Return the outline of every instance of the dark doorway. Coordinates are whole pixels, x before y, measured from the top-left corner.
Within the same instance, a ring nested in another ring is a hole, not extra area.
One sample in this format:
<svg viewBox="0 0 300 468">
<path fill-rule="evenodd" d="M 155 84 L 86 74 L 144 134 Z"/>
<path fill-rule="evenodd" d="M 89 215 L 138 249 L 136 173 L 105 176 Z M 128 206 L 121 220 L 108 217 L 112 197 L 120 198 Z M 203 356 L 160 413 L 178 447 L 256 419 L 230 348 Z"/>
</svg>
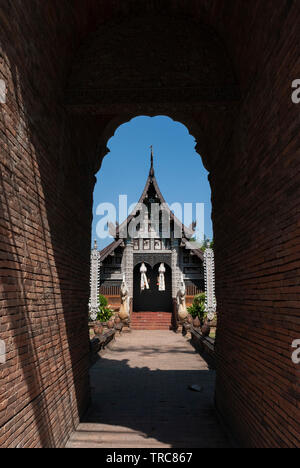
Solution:
<svg viewBox="0 0 300 468">
<path fill-rule="evenodd" d="M 158 275 L 159 263 L 152 268 L 149 264 L 146 264 L 147 268 L 147 276 L 150 289 L 148 290 L 141 291 L 140 286 L 140 270 L 141 264 L 137 264 L 134 270 L 133 305 L 133 310 L 136 312 L 146 311 L 161 312 L 172 312 L 172 279 L 171 268 L 165 264 L 166 269 L 165 278 L 165 291 L 159 291 L 158 286 Z"/>
</svg>

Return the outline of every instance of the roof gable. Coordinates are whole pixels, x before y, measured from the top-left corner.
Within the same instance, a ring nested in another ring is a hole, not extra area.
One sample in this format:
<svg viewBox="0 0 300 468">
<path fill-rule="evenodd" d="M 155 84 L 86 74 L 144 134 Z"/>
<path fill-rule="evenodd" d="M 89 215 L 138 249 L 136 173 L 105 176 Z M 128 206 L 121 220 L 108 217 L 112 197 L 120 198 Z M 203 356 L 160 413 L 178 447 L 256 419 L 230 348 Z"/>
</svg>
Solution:
<svg viewBox="0 0 300 468">
<path fill-rule="evenodd" d="M 158 202 L 163 205 L 170 215 L 170 219 L 178 226 L 182 233 L 182 237 L 185 237 L 189 239 L 194 235 L 194 231 L 190 227 L 186 227 L 175 215 L 170 209 L 161 192 L 155 176 L 155 173 L 153 163 L 153 150 L 151 146 L 151 165 L 149 173 L 144 189 L 136 207 L 123 223 L 117 227 L 116 232 L 116 238 L 123 238 L 127 237 L 127 229 L 128 225 L 134 217 L 138 214 L 139 210 L 139 206 L 147 201 L 148 194 L 152 187 L 157 197 Z"/>
<path fill-rule="evenodd" d="M 136 207 L 123 223 L 116 228 L 115 239 L 112 243 L 101 251 L 101 260 L 104 260 L 108 256 L 113 253 L 113 251 L 123 243 L 123 239 L 127 238 L 128 228 L 129 223 L 138 215 L 140 205 L 149 202 L 149 193 L 153 189 L 153 193 L 159 204 L 164 205 L 165 209 L 169 212 L 170 218 L 179 228 L 182 235 L 181 239 L 182 243 L 182 246 L 190 250 L 202 260 L 203 260 L 203 252 L 199 249 L 192 249 L 189 241 L 194 234 L 194 230 L 185 226 L 175 215 L 170 209 L 161 192 L 155 176 L 153 160 L 153 150 L 151 146 L 151 165 L 148 177 L 144 189 Z"/>
</svg>

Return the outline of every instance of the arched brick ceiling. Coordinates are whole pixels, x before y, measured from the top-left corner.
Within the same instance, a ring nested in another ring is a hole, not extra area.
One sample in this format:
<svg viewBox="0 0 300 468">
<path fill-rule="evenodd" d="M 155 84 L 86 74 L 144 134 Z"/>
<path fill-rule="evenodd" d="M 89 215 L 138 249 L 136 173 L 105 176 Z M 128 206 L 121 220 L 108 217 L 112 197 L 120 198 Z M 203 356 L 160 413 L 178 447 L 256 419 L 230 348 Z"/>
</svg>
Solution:
<svg viewBox="0 0 300 468">
<path fill-rule="evenodd" d="M 1 6 L 5 16 L 2 25 L 3 31 L 11 40 L 19 34 L 25 33 L 28 38 L 25 58 L 32 73 L 40 73 L 42 69 L 55 79 L 57 87 L 55 92 L 61 85 L 64 89 L 71 72 L 74 59 L 85 40 L 102 25 L 107 24 L 118 18 L 140 17 L 152 14 L 188 18 L 198 24 L 206 25 L 219 38 L 231 61 L 239 84 L 244 95 L 260 68 L 266 67 L 266 54 L 260 52 L 268 51 L 269 56 L 278 45 L 291 8 L 295 11 L 298 6 L 289 0 L 274 3 L 274 0 L 253 0 L 249 1 L 237 0 L 228 0 L 224 1 L 214 0 L 145 0 L 74 0 L 70 3 L 56 0 L 41 2 L 36 0 L 27 3 L 23 13 L 12 1 Z M 20 64 L 24 65 L 24 44 L 13 43 L 18 51 Z M 32 49 L 34 41 L 38 36 L 41 50 Z M 38 71 L 37 54 L 41 54 L 40 60 L 45 62 Z M 31 18 L 30 24 L 27 18 Z"/>
<path fill-rule="evenodd" d="M 179 15 L 179 10 L 173 9 L 172 14 L 166 15 L 166 9 L 158 15 L 152 3 L 151 13 L 137 7 L 130 16 L 130 9 L 122 13 L 116 9 L 104 22 L 100 21 L 95 29 L 96 21 L 84 37 L 82 32 L 80 44 L 73 56 L 73 61 L 66 90 L 65 101 L 71 113 L 79 113 L 78 130 L 82 122 L 81 115 L 91 116 L 95 114 L 107 116 L 106 125 L 99 130 L 101 143 L 96 146 L 103 148 L 96 156 L 99 161 L 105 152 L 107 137 L 117 129 L 111 122 L 122 123 L 134 116 L 144 114 L 148 115 L 165 114 L 184 123 L 195 137 L 198 143 L 197 147 L 204 157 L 210 158 L 218 153 L 216 146 L 221 146 L 227 137 L 239 98 L 239 89 L 230 58 L 224 45 L 214 30 L 189 15 Z M 82 26 L 82 22 L 76 25 Z"/>
<path fill-rule="evenodd" d="M 12 2 L 3 5 L 6 20 L 3 24 L 3 34 L 7 36 L 7 43 L 14 44 L 14 49 L 6 48 L 7 62 L 13 61 L 15 69 L 13 71 L 15 83 L 19 78 L 24 104 L 33 115 L 32 103 L 27 102 L 27 89 L 32 86 L 36 89 L 43 89 L 43 95 L 48 97 L 49 107 L 55 102 L 65 104 L 67 86 L 74 68 L 74 61 L 83 46 L 95 32 L 102 27 L 107 28 L 115 21 L 128 21 L 132 18 L 158 15 L 162 18 L 180 17 L 194 22 L 196 26 L 205 27 L 223 47 L 231 63 L 243 100 L 255 79 L 267 65 L 268 58 L 276 51 L 280 43 L 281 31 L 285 28 L 290 8 L 295 5 L 286 0 L 275 6 L 271 0 L 246 2 L 235 0 L 227 0 L 223 2 L 216 0 L 164 0 L 164 2 L 147 0 L 75 0 L 71 2 L 62 2 L 58 0 L 42 2 L 36 0 L 25 5 L 24 12 Z M 236 113 L 234 104 L 226 107 L 218 106 L 218 110 L 206 107 L 205 112 L 195 109 L 181 109 L 169 107 L 168 115 L 186 124 L 191 131 L 192 122 L 197 122 L 199 130 L 193 133 L 197 140 L 199 150 L 205 159 L 219 158 L 230 136 Z M 103 133 L 112 120 L 125 121 L 137 113 L 130 113 L 128 109 L 115 110 L 111 108 L 105 117 L 101 116 L 99 125 L 94 117 L 92 124 L 87 115 L 85 123 L 90 135 L 92 125 L 96 134 Z M 75 134 L 79 129 L 80 135 L 84 133 L 81 115 L 77 123 L 74 115 Z M 94 144 L 97 149 L 97 159 L 104 152 L 105 140 Z M 13 38 L 26 34 L 27 42 L 16 42 Z M 156 103 L 152 110 L 148 108 L 148 114 L 156 114 L 159 109 Z M 41 110 L 37 109 L 33 113 L 40 114 Z M 184 114 L 189 114 L 186 119 Z M 203 138 L 204 133 L 208 138 Z"/>
<path fill-rule="evenodd" d="M 82 99 L 97 105 L 97 99 L 101 100 L 102 109 L 101 126 L 102 138 L 97 147 L 102 147 L 101 154 L 105 153 L 107 127 L 115 129 L 111 122 L 122 123 L 135 115 L 164 113 L 186 124 L 197 140 L 197 148 L 201 154 L 208 169 L 213 166 L 208 161 L 219 160 L 230 137 L 236 116 L 238 102 L 227 99 L 227 104 L 211 105 L 208 88 L 208 105 L 203 106 L 203 94 L 201 110 L 195 104 L 195 94 L 190 99 L 190 107 L 183 107 L 182 102 L 188 102 L 188 98 L 174 102 L 173 95 L 166 109 L 153 93 L 148 96 L 152 106 L 132 108 L 123 100 L 124 96 L 101 93 L 101 88 L 107 89 L 108 84 L 113 89 L 128 87 L 134 80 L 136 88 L 143 88 L 142 97 L 147 97 L 144 89 L 153 83 L 162 88 L 167 82 L 169 87 L 173 85 L 188 86 L 197 82 L 202 84 L 202 95 L 207 83 L 221 85 L 236 82 L 243 102 L 254 81 L 267 65 L 268 56 L 272 56 L 280 41 L 280 34 L 291 7 L 291 1 L 283 2 L 275 8 L 272 0 L 247 2 L 235 0 L 220 1 L 216 0 L 167 0 L 163 2 L 152 0 L 125 0 L 121 1 L 91 0 L 84 2 L 78 0 L 73 3 L 67 19 L 71 34 L 65 67 L 65 90 L 71 90 L 71 104 L 80 102 L 76 86 L 98 87 L 98 95 L 94 91 Z M 126 28 L 135 37 L 138 27 L 153 32 L 147 45 L 144 38 L 140 43 L 141 36 L 133 48 L 125 34 Z M 150 55 L 160 29 L 158 44 L 160 54 L 159 64 Z M 167 29 L 172 33 L 174 49 L 169 53 L 166 47 Z M 174 58 L 176 46 L 180 43 L 183 52 L 176 68 Z M 190 65 L 194 53 L 198 55 L 198 64 L 202 63 L 202 69 Z M 132 95 L 129 100 L 139 102 L 140 95 Z M 96 110 L 91 106 L 87 111 L 90 115 Z M 191 24 L 190 29 L 179 24 Z M 205 68 L 211 67 L 207 74 Z M 111 48 L 115 44 L 115 53 Z M 70 103 L 68 94 L 66 103 Z M 163 99 L 167 102 L 167 93 Z M 101 68 L 101 61 L 106 66 Z M 73 89 L 66 84 L 73 84 Z M 149 67 L 144 67 L 146 61 Z M 155 16 L 159 22 L 155 23 Z"/>
<path fill-rule="evenodd" d="M 131 88 L 135 86 L 141 88 L 162 88 L 169 87 L 176 88 L 182 86 L 196 88 L 202 86 L 235 85 L 235 79 L 231 64 L 222 44 L 217 36 L 207 28 L 186 18 L 153 16 L 133 17 L 115 20 L 99 27 L 95 33 L 91 33 L 80 49 L 74 59 L 70 82 L 70 87 L 94 87 L 99 86 L 103 88 Z"/>
<path fill-rule="evenodd" d="M 159 15 L 187 17 L 198 23 L 204 24 L 213 30 L 223 43 L 233 62 L 240 83 L 244 89 L 251 84 L 251 80 L 260 67 L 264 65 L 262 61 L 262 54 L 257 52 L 275 46 L 279 39 L 290 10 L 295 5 L 289 0 L 275 3 L 271 0 L 253 0 L 248 2 L 241 0 L 163 0 L 114 0 L 74 0 L 68 16 L 68 23 L 73 25 L 73 44 L 77 48 L 87 36 L 98 29 L 101 24 L 107 23 L 116 18 L 127 18 L 131 16 L 146 16 L 154 13 Z"/>
</svg>

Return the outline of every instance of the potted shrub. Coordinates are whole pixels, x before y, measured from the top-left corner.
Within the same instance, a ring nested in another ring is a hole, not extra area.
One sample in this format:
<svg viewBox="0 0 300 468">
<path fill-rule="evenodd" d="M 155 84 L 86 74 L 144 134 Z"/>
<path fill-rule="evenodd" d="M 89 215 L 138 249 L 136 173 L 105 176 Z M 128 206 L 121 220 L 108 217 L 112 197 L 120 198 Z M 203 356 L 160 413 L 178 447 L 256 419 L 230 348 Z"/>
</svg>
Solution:
<svg viewBox="0 0 300 468">
<path fill-rule="evenodd" d="M 200 320 L 198 316 L 196 316 L 193 320 L 193 325 L 195 328 L 199 328 L 201 327 L 201 323 Z"/>
<path fill-rule="evenodd" d="M 94 331 L 95 335 L 101 335 L 103 332 L 103 328 L 102 324 L 95 323 L 97 324 L 94 327 Z"/>
<path fill-rule="evenodd" d="M 201 327 L 201 331 L 204 337 L 205 336 L 209 336 L 210 334 L 210 332 L 211 328 L 209 323 L 207 319 L 204 322 L 203 326 Z"/>
<path fill-rule="evenodd" d="M 106 323 L 109 322 L 113 315 L 113 311 L 109 308 L 108 303 L 108 301 L 106 297 L 102 295 L 99 295 L 99 309 L 97 317 L 97 320 L 102 323 Z"/>
<path fill-rule="evenodd" d="M 194 297 L 193 304 L 188 308 L 188 312 L 189 312 L 193 319 L 193 324 L 195 328 L 199 328 L 200 327 L 204 328 L 204 323 L 205 325 L 205 333 L 207 333 L 207 325 L 209 326 L 207 322 L 206 321 L 207 315 L 205 311 L 205 293 L 200 293 Z M 209 335 L 209 330 L 208 333 Z"/>
<path fill-rule="evenodd" d="M 189 313 L 188 317 L 187 318 L 187 323 L 191 325 L 192 323 L 193 325 L 193 318 L 191 314 Z"/>
<path fill-rule="evenodd" d="M 115 316 L 114 322 L 117 326 L 118 325 L 121 323 L 121 320 L 118 314 Z"/>
</svg>

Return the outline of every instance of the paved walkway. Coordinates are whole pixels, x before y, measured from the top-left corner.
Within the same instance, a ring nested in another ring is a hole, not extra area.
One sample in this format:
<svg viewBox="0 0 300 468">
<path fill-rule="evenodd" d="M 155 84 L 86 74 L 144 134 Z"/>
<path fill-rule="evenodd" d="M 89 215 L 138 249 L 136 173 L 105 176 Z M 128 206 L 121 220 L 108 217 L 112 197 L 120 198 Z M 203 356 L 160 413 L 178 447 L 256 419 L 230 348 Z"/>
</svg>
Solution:
<svg viewBox="0 0 300 468">
<path fill-rule="evenodd" d="M 194 350 L 185 337 L 170 331 L 135 331 L 117 337 L 112 348 L 105 353 L 91 369 L 91 382 L 93 403 L 84 421 L 72 435 L 67 446 L 74 448 L 152 448 L 175 447 L 191 448 L 202 447 L 227 447 L 228 443 L 215 418 L 213 407 L 214 371 L 209 370 L 206 363 Z M 202 392 L 193 392 L 187 388 L 194 384 L 201 385 Z"/>
</svg>

